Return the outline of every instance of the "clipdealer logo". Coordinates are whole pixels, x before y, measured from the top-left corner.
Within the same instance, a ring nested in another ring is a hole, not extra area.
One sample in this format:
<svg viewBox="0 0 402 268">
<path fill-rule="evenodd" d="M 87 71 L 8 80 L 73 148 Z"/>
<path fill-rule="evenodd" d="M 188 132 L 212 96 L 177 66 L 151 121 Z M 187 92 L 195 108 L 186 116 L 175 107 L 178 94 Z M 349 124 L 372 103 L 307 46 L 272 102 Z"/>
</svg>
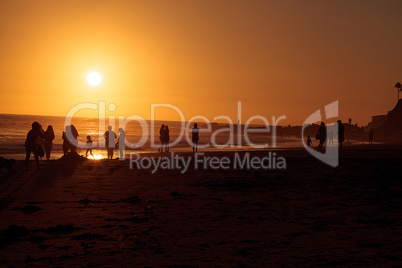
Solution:
<svg viewBox="0 0 402 268">
<path fill-rule="evenodd" d="M 276 148 L 277 133 L 276 128 L 280 121 L 286 119 L 285 115 L 278 117 L 272 116 L 272 125 L 264 116 L 256 115 L 249 118 L 244 125 L 241 125 L 241 102 L 237 102 L 237 108 L 238 124 L 236 128 L 229 116 L 223 115 L 216 116 L 212 120 L 226 120 L 229 127 L 223 127 L 212 132 L 211 122 L 204 116 L 200 115 L 194 116 L 186 122 L 183 112 L 178 107 L 171 104 L 152 104 L 150 126 L 144 118 L 138 115 L 132 115 L 128 117 L 118 116 L 118 126 L 124 130 L 129 122 L 136 121 L 141 125 L 141 139 L 134 143 L 125 139 L 123 143 L 119 143 L 119 150 L 124 151 L 126 147 L 134 149 L 138 148 L 145 144 L 149 138 L 151 147 L 155 149 L 160 146 L 155 140 L 155 109 L 161 107 L 172 109 L 177 112 L 180 118 L 180 134 L 174 141 L 168 142 L 171 147 L 178 143 L 184 138 L 191 147 L 192 142 L 189 136 L 191 123 L 197 120 L 204 121 L 206 127 L 199 132 L 211 132 L 209 143 L 199 145 L 198 148 L 216 147 L 214 148 L 243 147 L 242 139 L 249 148 L 259 149 Z M 195 169 L 203 168 L 218 169 L 286 169 L 286 161 L 284 157 L 277 156 L 275 152 L 269 152 L 263 157 L 252 157 L 246 152 L 241 156 L 236 152 L 233 158 L 223 157 L 212 157 L 197 153 L 192 157 L 185 158 L 173 153 L 168 157 L 141 157 L 139 153 L 130 154 L 130 168 L 145 169 L 152 169 L 153 173 L 160 169 L 178 169 L 183 173 L 187 171 L 192 161 Z M 303 146 L 312 156 L 333 167 L 338 166 L 339 160 L 339 147 L 337 143 L 330 147 L 325 145 L 325 152 L 317 151 L 306 145 L 304 133 L 307 126 L 323 120 L 320 110 L 317 110 L 305 120 L 301 129 L 301 137 Z M 98 110 L 98 119 L 99 135 L 106 131 L 106 102 L 102 100 L 98 103 L 81 103 L 71 108 L 65 117 L 65 126 L 71 125 L 73 116 L 79 111 L 85 109 Z M 249 133 L 256 132 L 270 133 L 271 147 L 267 142 L 263 144 L 255 144 L 249 140 Z M 338 116 L 338 100 L 325 106 L 325 120 L 331 119 Z M 79 141 L 70 132 L 65 133 L 70 141 L 80 148 L 85 148 L 86 144 Z M 217 144 L 216 135 L 223 132 L 227 132 L 229 138 L 226 144 Z M 249 127 L 253 120 L 261 120 L 265 123 L 263 128 L 254 129 Z M 99 144 L 94 142 L 94 146 L 105 147 L 105 140 L 99 136 Z M 116 124 L 116 116 L 109 116 L 108 120 L 111 125 Z M 112 104 L 107 105 L 108 110 L 112 112 L 116 111 L 116 105 Z M 338 124 L 328 125 L 328 130 L 337 130 Z M 125 161 L 125 153 L 118 158 Z M 326 131 L 327 138 L 330 131 Z"/>
<path fill-rule="evenodd" d="M 209 169 L 216 170 L 220 169 L 227 170 L 233 170 L 240 169 L 245 170 L 274 169 L 281 170 L 286 169 L 287 165 L 285 158 L 281 156 L 277 156 L 276 152 L 268 152 L 267 156 L 261 157 L 256 157 L 258 156 L 251 157 L 249 152 L 245 152 L 242 156 L 239 152 L 235 152 L 233 158 L 226 156 L 221 157 L 215 156 L 209 156 L 204 153 L 194 153 L 194 157 L 190 156 L 186 157 L 171 152 L 169 156 L 147 157 L 141 157 L 141 155 L 137 153 L 131 153 L 129 161 L 130 169 L 145 170 L 151 170 L 152 174 L 160 170 L 178 170 L 183 174 L 188 171 L 189 167 L 193 166 L 195 170 L 202 169 L 206 170 Z"/>
<path fill-rule="evenodd" d="M 111 103 L 107 106 L 105 101 L 100 101 L 97 103 L 81 103 L 76 105 L 69 110 L 65 118 L 64 126 L 68 126 L 72 124 L 72 119 L 77 112 L 87 109 L 98 111 L 98 138 L 99 142 L 94 141 L 93 146 L 105 147 L 105 141 L 102 136 L 107 129 L 106 120 L 108 120 L 110 126 L 117 124 L 119 129 L 125 131 L 127 124 L 133 121 L 138 123 L 141 127 L 141 139 L 134 143 L 125 139 L 123 143 L 118 144 L 124 148 L 136 149 L 141 147 L 148 142 L 150 142 L 150 147 L 156 149 L 161 145 L 154 139 L 158 136 L 155 130 L 155 110 L 158 108 L 167 108 L 176 112 L 180 119 L 179 134 L 173 141 L 169 141 L 169 146 L 172 147 L 176 145 L 184 139 L 192 147 L 192 141 L 190 137 L 191 124 L 196 121 L 204 123 L 205 127 L 199 129 L 200 135 L 203 133 L 211 133 L 209 142 L 197 145 L 199 149 L 211 147 L 215 148 L 240 147 L 245 145 L 251 148 L 276 148 L 276 125 L 287 117 L 283 115 L 278 117 L 272 116 L 270 124 L 268 119 L 261 115 L 255 115 L 248 118 L 244 124 L 242 122 L 242 105 L 240 101 L 237 104 L 237 116 L 238 120 L 237 125 L 233 122 L 229 116 L 223 115 L 218 115 L 213 118 L 213 122 L 219 121 L 224 122 L 227 126 L 213 131 L 213 125 L 204 115 L 197 115 L 192 117 L 188 120 L 186 120 L 183 112 L 175 105 L 164 103 L 151 104 L 150 110 L 151 118 L 149 121 L 139 115 L 133 115 L 126 117 L 121 115 L 116 118 L 116 116 L 110 116 L 106 119 L 106 111 L 114 112 L 117 108 L 115 104 Z M 263 144 L 257 144 L 252 142 L 249 137 L 250 133 L 270 133 L 271 140 L 269 145 L 268 140 Z M 66 134 L 71 143 L 80 148 L 85 148 L 86 144 L 77 140 L 70 130 L 66 129 Z M 221 133 L 228 133 L 228 141 L 224 144 L 219 144 L 216 137 Z M 249 126 L 256 120 L 264 123 L 264 128 L 253 128 Z"/>
</svg>

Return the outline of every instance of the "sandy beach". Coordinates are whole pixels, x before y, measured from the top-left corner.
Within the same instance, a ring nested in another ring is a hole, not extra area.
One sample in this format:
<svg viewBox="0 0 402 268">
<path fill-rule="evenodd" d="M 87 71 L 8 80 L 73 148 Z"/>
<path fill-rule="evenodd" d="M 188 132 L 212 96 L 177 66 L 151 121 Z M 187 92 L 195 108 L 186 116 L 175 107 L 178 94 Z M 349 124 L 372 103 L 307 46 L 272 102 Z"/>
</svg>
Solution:
<svg viewBox="0 0 402 268">
<path fill-rule="evenodd" d="M 0 267 L 164 267 L 169 268 L 226 267 L 402 267 L 402 25 L 401 21 L 402 1 L 260 1 L 207 1 L 94 1 L 21 1 L 0 1 Z"/>
<path fill-rule="evenodd" d="M 333 168 L 320 162 L 301 149 L 276 151 L 277 156 L 286 158 L 287 169 L 279 170 L 195 169 L 193 164 L 183 175 L 177 170 L 159 170 L 153 174 L 151 170 L 130 169 L 128 160 L 62 160 L 41 161 L 41 171 L 34 171 L 34 162 L 30 163 L 31 170 L 23 173 L 23 162 L 17 161 L 15 175 L 9 175 L 5 170 L 1 175 L 0 204 L 1 208 L 0 263 L 5 266 L 98 266 L 117 265 L 127 267 L 211 267 L 316 266 L 365 266 L 370 265 L 397 266 L 402 264 L 401 250 L 402 228 L 401 166 L 402 162 L 401 147 L 371 146 L 362 145 L 343 149 L 339 167 Z M 236 152 L 207 152 L 207 156 L 233 159 Z M 251 157 L 266 157 L 270 151 L 252 151 Z M 193 153 L 179 153 L 185 158 L 192 157 Z M 159 153 L 146 157 L 161 157 Z"/>
</svg>

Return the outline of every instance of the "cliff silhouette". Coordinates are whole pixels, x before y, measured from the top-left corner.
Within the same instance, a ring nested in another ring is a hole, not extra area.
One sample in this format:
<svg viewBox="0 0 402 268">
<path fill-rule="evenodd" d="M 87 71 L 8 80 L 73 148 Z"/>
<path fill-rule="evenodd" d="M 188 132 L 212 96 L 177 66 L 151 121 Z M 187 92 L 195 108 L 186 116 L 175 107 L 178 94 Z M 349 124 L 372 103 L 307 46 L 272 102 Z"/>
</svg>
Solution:
<svg viewBox="0 0 402 268">
<path fill-rule="evenodd" d="M 388 141 L 402 141 L 402 99 L 399 99 L 395 107 L 387 114 L 387 118 L 386 120 L 382 125 L 375 129 L 375 132 L 380 135 L 381 138 Z"/>
</svg>

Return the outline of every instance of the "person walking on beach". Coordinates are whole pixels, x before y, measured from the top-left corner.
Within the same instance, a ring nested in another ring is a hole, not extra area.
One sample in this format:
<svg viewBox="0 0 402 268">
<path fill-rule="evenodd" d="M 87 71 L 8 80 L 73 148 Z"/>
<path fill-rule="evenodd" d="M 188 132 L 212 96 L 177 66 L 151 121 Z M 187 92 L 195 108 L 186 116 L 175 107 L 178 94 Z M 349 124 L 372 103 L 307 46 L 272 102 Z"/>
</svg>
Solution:
<svg viewBox="0 0 402 268">
<path fill-rule="evenodd" d="M 319 143 L 318 149 L 319 147 L 319 149 L 323 149 L 324 144 L 326 139 L 326 127 L 324 122 L 321 122 L 321 125 L 319 129 L 318 130 L 317 136 L 320 142 Z"/>
<path fill-rule="evenodd" d="M 164 140 L 165 148 L 165 152 L 169 152 L 169 143 L 170 139 L 169 128 L 166 124 L 164 132 Z"/>
<path fill-rule="evenodd" d="M 53 128 L 51 125 L 48 125 L 47 129 L 44 133 L 45 138 L 46 138 L 44 142 L 44 147 L 46 155 L 46 159 L 49 160 L 50 158 L 52 147 L 52 141 L 54 140 L 55 136 Z"/>
<path fill-rule="evenodd" d="M 113 159 L 113 150 L 115 146 L 115 140 L 117 137 L 116 133 L 113 131 L 112 130 L 112 126 L 109 126 L 107 131 L 104 133 L 104 137 L 106 142 L 106 146 L 108 155 L 108 159 Z"/>
<path fill-rule="evenodd" d="M 160 135 L 159 137 L 161 144 L 162 145 L 158 148 L 158 152 L 163 152 L 164 145 L 165 135 L 165 126 L 166 125 L 162 124 L 159 133 L 160 131 Z"/>
<path fill-rule="evenodd" d="M 91 155 L 93 159 L 95 159 L 93 154 L 92 151 L 92 147 L 93 141 L 91 140 L 91 136 L 89 135 L 87 136 L 86 149 L 86 158 L 88 158 L 88 153 L 90 153 L 90 155 Z"/>
<path fill-rule="evenodd" d="M 341 121 L 342 120 L 339 120 L 337 121 L 338 125 L 338 140 L 340 151 L 342 148 L 342 144 L 344 141 L 344 126 Z"/>
<path fill-rule="evenodd" d="M 310 147 L 311 147 L 312 143 L 312 141 L 310 137 L 311 136 L 308 136 L 307 141 L 307 146 Z"/>
<path fill-rule="evenodd" d="M 119 128 L 119 136 L 118 141 L 116 145 L 116 146 L 119 150 L 119 158 L 120 160 L 124 160 L 125 158 L 125 144 L 126 136 L 125 132 L 123 128 Z"/>
<path fill-rule="evenodd" d="M 373 140 L 373 134 L 374 136 L 373 131 L 373 130 L 371 127 L 369 134 L 369 144 L 372 144 Z"/>
<path fill-rule="evenodd" d="M 40 168 L 38 155 L 39 157 L 38 146 L 36 145 L 36 141 L 38 137 L 45 139 L 45 135 L 41 133 L 40 128 L 40 124 L 37 122 L 33 122 L 32 125 L 32 129 L 27 133 L 27 137 L 25 141 L 26 156 L 25 163 L 25 170 L 29 170 L 28 169 L 30 154 L 33 153 L 35 158 L 36 164 L 38 171 Z"/>
<path fill-rule="evenodd" d="M 194 126 L 192 130 L 192 139 L 193 147 L 193 151 L 197 152 L 197 147 L 199 139 L 199 129 L 197 123 L 194 123 Z"/>
</svg>

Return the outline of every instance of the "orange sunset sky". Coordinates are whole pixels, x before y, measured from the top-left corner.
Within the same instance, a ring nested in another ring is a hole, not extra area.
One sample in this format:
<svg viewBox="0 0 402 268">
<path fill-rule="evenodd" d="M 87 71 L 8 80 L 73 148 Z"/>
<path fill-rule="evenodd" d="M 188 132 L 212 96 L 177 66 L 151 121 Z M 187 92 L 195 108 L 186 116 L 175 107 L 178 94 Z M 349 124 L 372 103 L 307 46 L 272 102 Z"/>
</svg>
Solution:
<svg viewBox="0 0 402 268">
<path fill-rule="evenodd" d="M 237 101 L 243 101 L 243 123 L 247 117 L 258 114 L 266 117 L 287 115 L 286 123 L 301 124 L 314 111 L 335 100 L 340 100 L 340 118 L 345 121 L 350 117 L 359 125 L 368 124 L 372 115 L 383 114 L 393 108 L 397 100 L 396 81 L 402 81 L 402 1 L 396 1 L 218 1 L 184 0 L 98 1 L 0 1 L 0 8 L 0 113 L 51 115 L 65 115 L 71 107 L 82 102 L 97 102 L 101 100 L 116 104 L 117 108 L 113 115 L 128 115 L 137 114 L 149 120 L 151 103 L 170 103 L 179 107 L 187 119 L 198 114 L 211 118 L 224 114 L 237 121 L 236 111 Z M 103 82 L 98 87 L 88 86 L 85 77 L 92 70 L 100 72 Z M 179 120 L 175 113 L 159 110 L 156 119 Z M 95 112 L 83 112 L 76 115 L 95 116 Z"/>
</svg>

